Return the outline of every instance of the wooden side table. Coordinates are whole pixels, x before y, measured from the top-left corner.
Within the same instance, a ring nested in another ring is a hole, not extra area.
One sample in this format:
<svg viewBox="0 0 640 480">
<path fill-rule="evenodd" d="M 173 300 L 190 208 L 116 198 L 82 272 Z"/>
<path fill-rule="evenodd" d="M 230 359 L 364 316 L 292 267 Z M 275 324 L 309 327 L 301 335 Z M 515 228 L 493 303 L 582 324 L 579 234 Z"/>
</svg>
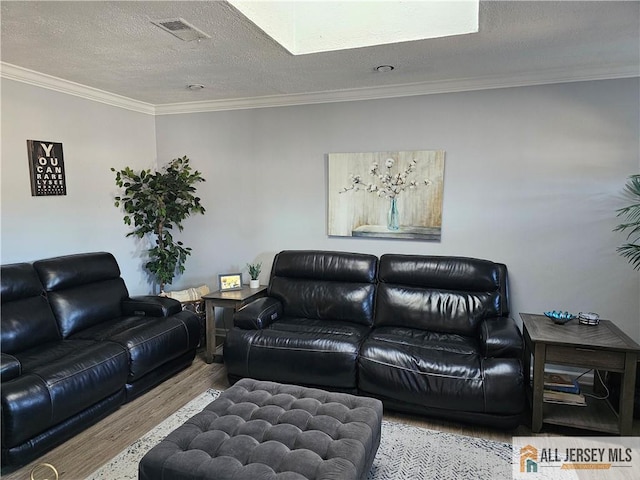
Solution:
<svg viewBox="0 0 640 480">
<path fill-rule="evenodd" d="M 632 429 L 636 366 L 640 350 L 640 346 L 625 334 L 612 321 L 602 320 L 595 326 L 579 325 L 577 318 L 563 325 L 556 324 L 544 315 L 521 313 L 525 343 L 525 376 L 528 386 L 532 356 L 533 358 L 533 377 L 531 397 L 532 415 L 532 432 L 540 432 L 543 423 L 553 424 L 623 435 L 631 435 Z M 546 363 L 566 365 L 595 369 L 594 387 L 597 392 L 603 390 L 598 382 L 598 370 L 622 373 L 622 380 L 618 415 L 613 409 L 608 401 L 587 397 L 587 407 L 543 403 L 544 373 Z"/>
<path fill-rule="evenodd" d="M 226 309 L 225 308 L 233 309 L 234 312 L 255 299 L 266 296 L 267 290 L 267 286 L 261 286 L 253 290 L 247 286 L 239 290 L 225 291 L 218 291 L 207 294 L 202 297 L 205 303 L 205 314 L 206 318 L 205 323 L 206 351 L 205 359 L 207 363 L 218 362 L 222 362 L 222 355 L 217 353 L 218 348 L 217 337 L 222 335 L 217 331 L 215 323 L 215 314 L 216 308 Z M 223 334 L 226 335 L 226 329 Z"/>
</svg>

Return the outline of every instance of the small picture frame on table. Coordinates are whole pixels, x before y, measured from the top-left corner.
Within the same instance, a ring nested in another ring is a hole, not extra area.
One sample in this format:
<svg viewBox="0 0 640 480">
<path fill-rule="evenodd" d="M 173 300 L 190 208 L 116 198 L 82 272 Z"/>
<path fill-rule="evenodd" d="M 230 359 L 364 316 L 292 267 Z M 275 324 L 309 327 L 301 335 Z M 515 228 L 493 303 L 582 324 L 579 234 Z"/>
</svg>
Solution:
<svg viewBox="0 0 640 480">
<path fill-rule="evenodd" d="M 224 274 L 218 274 L 218 286 L 220 291 L 242 290 L 242 273 L 226 273 Z"/>
</svg>

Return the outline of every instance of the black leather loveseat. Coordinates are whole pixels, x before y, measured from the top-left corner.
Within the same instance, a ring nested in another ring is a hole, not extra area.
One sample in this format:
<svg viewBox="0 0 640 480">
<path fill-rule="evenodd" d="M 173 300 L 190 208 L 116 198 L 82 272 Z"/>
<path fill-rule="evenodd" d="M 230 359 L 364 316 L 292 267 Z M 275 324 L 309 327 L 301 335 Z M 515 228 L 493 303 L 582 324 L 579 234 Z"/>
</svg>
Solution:
<svg viewBox="0 0 640 480">
<path fill-rule="evenodd" d="M 3 265 L 1 271 L 1 351 L 2 465 L 15 465 L 25 463 L 64 441 L 191 363 L 194 357 L 199 337 L 199 321 L 193 313 L 184 311 L 176 300 L 152 296 L 130 298 L 114 257 L 108 253 L 89 253 L 52 258 L 29 263 Z"/>
<path fill-rule="evenodd" d="M 379 398 L 390 409 L 506 428 L 518 426 L 525 409 L 522 336 L 514 321 L 509 317 L 507 269 L 503 264 L 472 258 L 404 255 L 384 255 L 379 259 L 373 255 L 320 251 L 282 251 L 275 257 L 268 288 L 268 296 L 254 301 L 235 314 L 235 329 L 228 333 L 224 348 L 224 358 L 230 382 L 246 377 L 357 393 Z"/>
</svg>

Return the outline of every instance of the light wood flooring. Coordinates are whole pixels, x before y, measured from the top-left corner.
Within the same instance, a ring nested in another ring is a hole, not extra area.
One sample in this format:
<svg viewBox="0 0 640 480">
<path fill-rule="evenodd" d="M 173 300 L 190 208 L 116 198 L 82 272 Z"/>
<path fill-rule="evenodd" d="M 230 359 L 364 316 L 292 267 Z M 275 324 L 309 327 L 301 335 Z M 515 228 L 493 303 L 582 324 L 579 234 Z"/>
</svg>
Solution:
<svg viewBox="0 0 640 480">
<path fill-rule="evenodd" d="M 29 480 L 31 470 L 40 463 L 49 463 L 55 466 L 60 474 L 60 480 L 81 480 L 112 458 L 163 420 L 209 388 L 224 389 L 229 388 L 224 364 L 206 364 L 204 360 L 204 352 L 199 350 L 195 360 L 192 365 L 139 398 L 123 406 L 109 416 L 33 462 L 12 472 L 3 471 L 2 480 Z M 511 442 L 513 436 L 528 436 L 532 433 L 528 427 L 521 426 L 514 430 L 508 431 L 442 421 L 411 415 L 398 414 L 389 412 L 384 414 L 386 419 L 431 429 L 507 442 Z M 640 431 L 640 426 L 636 420 L 634 434 Z"/>
</svg>

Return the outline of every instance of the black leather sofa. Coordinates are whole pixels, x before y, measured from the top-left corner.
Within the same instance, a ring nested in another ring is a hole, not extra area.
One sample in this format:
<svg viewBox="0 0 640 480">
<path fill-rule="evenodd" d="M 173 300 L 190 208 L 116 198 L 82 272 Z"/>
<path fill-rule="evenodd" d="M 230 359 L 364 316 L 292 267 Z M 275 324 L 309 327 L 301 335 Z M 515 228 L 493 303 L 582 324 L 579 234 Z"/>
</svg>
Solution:
<svg viewBox="0 0 640 480">
<path fill-rule="evenodd" d="M 58 257 L 26 263 L 1 266 L 1 357 L 2 465 L 19 465 L 30 461 L 94 423 L 190 364 L 194 358 L 200 334 L 198 318 L 192 313 L 182 310 L 179 302 L 168 298 L 145 296 L 130 298 L 115 258 L 109 253 L 99 252 Z"/>
<path fill-rule="evenodd" d="M 509 314 L 507 267 L 503 264 L 472 258 L 405 255 L 384 255 L 379 259 L 373 255 L 319 251 L 283 251 L 275 256 L 266 297 L 256 300 L 237 312 L 234 317 L 235 327 L 228 333 L 224 348 L 224 358 L 230 382 L 246 377 L 362 394 L 379 398 L 389 409 L 505 428 L 513 428 L 521 422 L 526 407 L 522 356 L 523 348 L 521 333 Z"/>
</svg>

